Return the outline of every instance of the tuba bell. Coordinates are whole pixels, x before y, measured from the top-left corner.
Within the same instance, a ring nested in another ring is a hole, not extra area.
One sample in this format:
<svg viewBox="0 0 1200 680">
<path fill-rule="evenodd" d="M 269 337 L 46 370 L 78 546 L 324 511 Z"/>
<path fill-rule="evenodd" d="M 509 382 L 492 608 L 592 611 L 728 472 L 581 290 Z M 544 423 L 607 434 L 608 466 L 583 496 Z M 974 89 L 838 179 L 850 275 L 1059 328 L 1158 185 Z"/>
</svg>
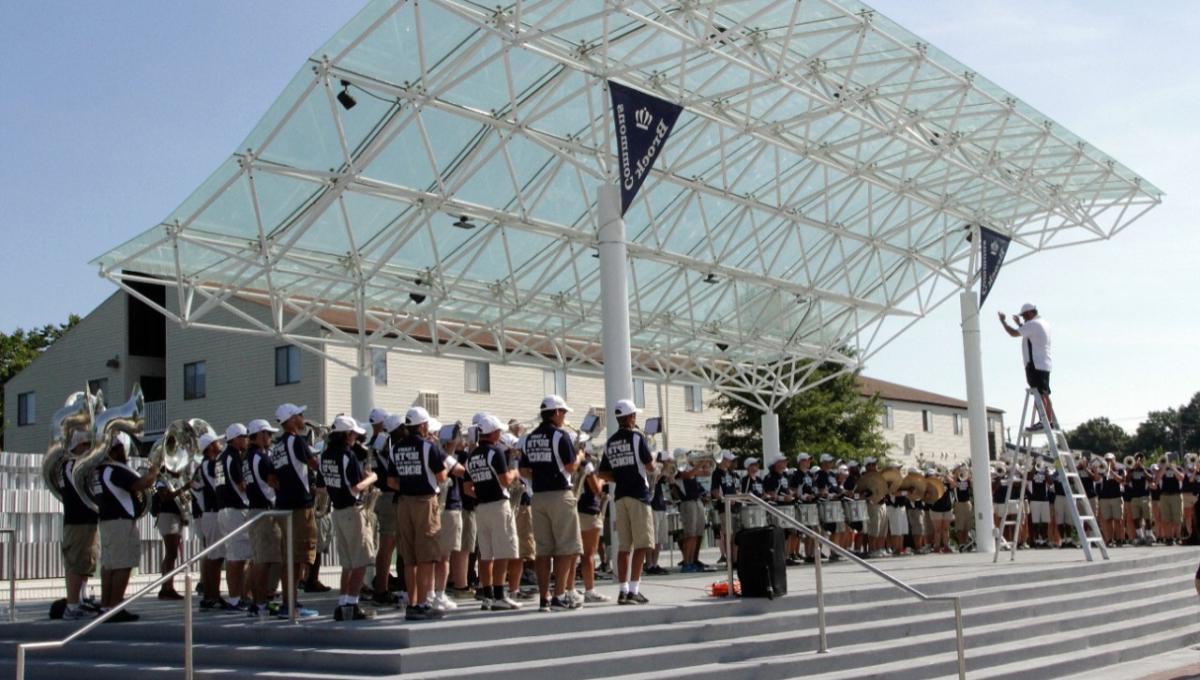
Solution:
<svg viewBox="0 0 1200 680">
<path fill-rule="evenodd" d="M 49 447 L 43 459 L 42 468 L 42 476 L 46 486 L 55 497 L 62 501 L 60 488 L 63 481 L 62 477 L 65 461 L 71 454 L 68 448 L 75 432 L 90 433 L 97 412 L 103 409 L 103 394 L 99 390 L 94 396 L 86 386 L 84 391 L 73 393 L 66 401 L 63 407 L 56 411 L 51 420 L 51 438 Z"/>
<path fill-rule="evenodd" d="M 91 483 L 91 478 L 101 464 L 109 460 L 109 453 L 119 434 L 123 433 L 138 439 L 142 434 L 144 424 L 145 404 L 143 392 L 136 382 L 132 390 L 130 399 L 124 404 L 101 411 L 95 418 L 92 429 L 93 441 L 92 448 L 77 461 L 73 471 L 73 480 L 83 502 L 94 511 L 98 510 Z M 133 452 L 127 451 L 126 456 L 132 456 Z"/>
<path fill-rule="evenodd" d="M 158 466 L 165 472 L 162 478 L 167 487 L 174 493 L 183 487 L 184 492 L 174 496 L 173 500 L 179 509 L 182 520 L 187 523 L 191 516 L 190 492 L 193 477 L 203 453 L 199 451 L 199 436 L 211 430 L 206 422 L 200 419 L 185 420 L 181 419 L 172 422 L 160 438 L 153 446 L 149 455 L 149 465 Z"/>
<path fill-rule="evenodd" d="M 687 452 L 687 460 L 689 467 L 696 471 L 696 475 L 707 476 L 711 476 L 716 467 L 716 458 L 713 451 L 705 449 L 706 450 L 696 450 Z"/>
</svg>

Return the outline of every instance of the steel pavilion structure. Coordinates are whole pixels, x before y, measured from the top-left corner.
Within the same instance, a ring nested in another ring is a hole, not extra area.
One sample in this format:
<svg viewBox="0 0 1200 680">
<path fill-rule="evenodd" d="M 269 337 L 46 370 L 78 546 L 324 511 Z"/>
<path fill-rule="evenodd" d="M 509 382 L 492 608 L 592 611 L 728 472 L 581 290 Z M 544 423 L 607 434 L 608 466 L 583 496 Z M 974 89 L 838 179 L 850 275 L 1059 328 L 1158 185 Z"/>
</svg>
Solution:
<svg viewBox="0 0 1200 680">
<path fill-rule="evenodd" d="M 309 59 L 235 153 L 163 222 L 95 260 L 103 275 L 183 325 L 276 337 L 321 354 L 337 344 L 358 348 L 355 415 L 370 398 L 370 347 L 604 372 L 609 396 L 629 396 L 629 374 L 702 384 L 770 412 L 783 400 L 813 385 L 812 372 L 823 361 L 854 370 L 915 321 L 975 282 L 979 225 L 1011 237 L 1008 262 L 1048 250 L 1112 237 L 1162 200 L 1157 188 L 1006 92 L 861 3 L 845 0 L 553 0 L 489 3 L 464 0 L 373 0 Z M 615 201 L 615 148 L 606 85 L 610 79 L 683 106 L 684 110 L 638 198 L 621 220 Z M 137 292 L 141 281 L 175 288 L 173 305 L 160 306 Z M 244 312 L 238 300 L 270 306 L 270 322 Z M 213 322 L 217 309 L 233 314 L 236 324 Z M 976 306 L 963 300 L 965 322 Z"/>
</svg>

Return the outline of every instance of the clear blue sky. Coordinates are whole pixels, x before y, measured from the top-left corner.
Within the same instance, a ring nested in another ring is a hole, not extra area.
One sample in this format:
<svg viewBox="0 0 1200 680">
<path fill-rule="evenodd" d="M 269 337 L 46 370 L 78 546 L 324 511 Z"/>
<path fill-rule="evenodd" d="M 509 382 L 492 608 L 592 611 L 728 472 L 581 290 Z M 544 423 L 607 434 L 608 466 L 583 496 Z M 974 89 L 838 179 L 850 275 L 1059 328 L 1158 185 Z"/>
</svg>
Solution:
<svg viewBox="0 0 1200 680">
<path fill-rule="evenodd" d="M 157 223 L 229 155 L 309 55 L 359 8 L 351 1 L 68 2 L 0 3 L 0 35 L 7 57 L 0 83 L 0 208 L 1 330 L 52 322 L 90 310 L 114 289 L 86 264 L 93 256 Z M 1013 412 L 1020 409 L 1022 384 L 1018 344 L 1003 334 L 994 319 L 997 308 L 1013 311 L 1026 299 L 1037 303 L 1054 328 L 1056 402 L 1065 425 L 1103 414 L 1132 429 L 1147 410 L 1182 403 L 1200 388 L 1197 307 L 1199 238 L 1197 230 L 1200 136 L 1195 121 L 1200 105 L 1200 54 L 1195 48 L 1200 16 L 1190 4 L 1028 0 L 877 0 L 876 8 L 1144 175 L 1168 193 L 1164 204 L 1113 241 L 1031 258 L 1003 271 L 985 310 L 984 341 L 987 402 Z M 886 349 L 866 370 L 877 377 L 953 395 L 964 394 L 957 304 L 950 302 Z"/>
</svg>

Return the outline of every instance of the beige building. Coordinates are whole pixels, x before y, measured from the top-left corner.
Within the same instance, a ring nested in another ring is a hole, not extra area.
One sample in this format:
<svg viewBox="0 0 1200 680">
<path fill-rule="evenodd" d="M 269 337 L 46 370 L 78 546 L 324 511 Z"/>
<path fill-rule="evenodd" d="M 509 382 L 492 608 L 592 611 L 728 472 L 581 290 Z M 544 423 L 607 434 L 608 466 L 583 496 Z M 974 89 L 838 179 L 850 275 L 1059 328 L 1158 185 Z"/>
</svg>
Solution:
<svg viewBox="0 0 1200 680">
<path fill-rule="evenodd" d="M 966 401 L 872 378 L 859 377 L 860 393 L 867 397 L 878 394 L 884 410 L 880 417 L 883 435 L 890 447 L 889 457 L 908 463 L 919 461 L 950 466 L 970 459 L 970 426 L 968 421 Z M 997 451 L 1002 451 L 1004 444 L 1003 410 L 989 407 L 987 413 L 989 457 L 995 459 Z"/>
</svg>

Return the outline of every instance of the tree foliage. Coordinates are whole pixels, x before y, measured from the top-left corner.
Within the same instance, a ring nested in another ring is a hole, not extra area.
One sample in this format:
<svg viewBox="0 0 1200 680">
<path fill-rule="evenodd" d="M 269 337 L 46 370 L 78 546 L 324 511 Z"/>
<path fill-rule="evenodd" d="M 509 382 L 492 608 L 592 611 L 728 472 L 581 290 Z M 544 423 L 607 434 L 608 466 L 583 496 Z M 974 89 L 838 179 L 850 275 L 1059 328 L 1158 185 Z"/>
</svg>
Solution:
<svg viewBox="0 0 1200 680">
<path fill-rule="evenodd" d="M 838 375 L 813 388 L 787 399 L 776 411 L 779 419 L 781 452 L 794 461 L 799 452 L 828 453 L 845 458 L 860 459 L 867 456 L 884 456 L 889 449 L 881 433 L 880 417 L 882 406 L 876 396 L 865 398 L 858 393 L 857 372 Z M 719 446 L 741 456 L 760 456 L 762 452 L 761 419 L 762 411 L 726 395 L 719 395 L 711 404 L 723 413 L 715 426 Z M 814 382 L 838 372 L 840 365 L 830 363 L 821 365 L 809 379 Z"/>
<path fill-rule="evenodd" d="M 0 333 L 0 388 L 6 388 L 9 380 L 26 367 L 43 351 L 70 329 L 80 322 L 80 317 L 72 313 L 65 324 L 50 324 L 27 331 L 18 327 L 12 334 Z M 0 421 L 8 425 L 8 418 L 3 409 L 3 400 L 0 400 Z M 4 443 L 0 433 L 0 451 Z"/>
<path fill-rule="evenodd" d="M 1131 437 L 1120 426 L 1112 422 L 1106 417 L 1097 417 L 1084 422 L 1067 434 L 1069 441 L 1073 449 L 1099 454 L 1127 451 Z"/>
</svg>

